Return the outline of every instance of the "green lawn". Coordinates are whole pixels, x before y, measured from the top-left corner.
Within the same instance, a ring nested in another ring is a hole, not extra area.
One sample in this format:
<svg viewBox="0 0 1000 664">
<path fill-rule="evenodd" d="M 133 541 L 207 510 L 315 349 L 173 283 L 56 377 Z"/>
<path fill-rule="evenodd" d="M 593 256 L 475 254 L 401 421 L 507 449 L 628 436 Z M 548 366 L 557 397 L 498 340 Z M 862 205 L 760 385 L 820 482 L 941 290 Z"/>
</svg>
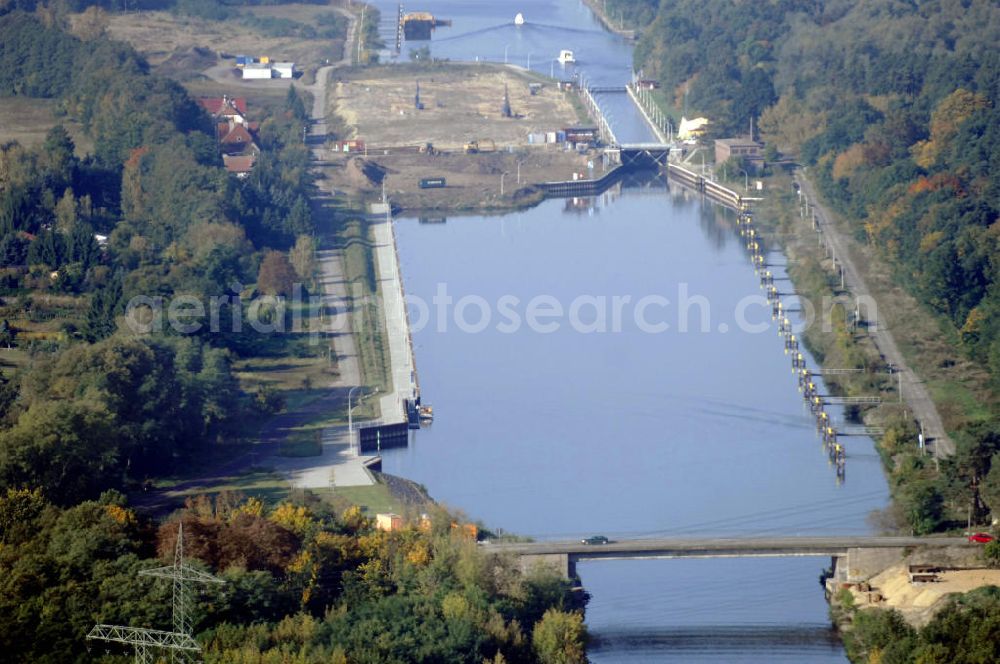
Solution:
<svg viewBox="0 0 1000 664">
<path fill-rule="evenodd" d="M 404 510 L 403 504 L 394 498 L 388 488 L 383 483 L 370 486 L 356 487 L 338 487 L 322 493 L 335 505 L 344 505 L 355 504 L 361 506 L 365 513 L 372 516 L 377 513 L 393 512 L 401 515 Z"/>
<path fill-rule="evenodd" d="M 291 487 L 284 477 L 268 469 L 261 469 L 248 472 L 239 476 L 224 478 L 214 485 L 202 487 L 189 493 L 182 494 L 183 497 L 201 495 L 208 495 L 213 496 L 226 491 L 240 493 L 258 498 L 268 506 L 273 506 L 287 499 L 291 491 Z"/>
</svg>

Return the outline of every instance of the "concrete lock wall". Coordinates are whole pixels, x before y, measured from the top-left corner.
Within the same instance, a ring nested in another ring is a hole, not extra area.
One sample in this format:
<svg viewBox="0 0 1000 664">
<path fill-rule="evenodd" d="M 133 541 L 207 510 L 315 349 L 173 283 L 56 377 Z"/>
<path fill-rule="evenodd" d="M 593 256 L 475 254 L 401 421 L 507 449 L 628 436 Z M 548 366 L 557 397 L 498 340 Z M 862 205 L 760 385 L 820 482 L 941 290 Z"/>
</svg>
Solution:
<svg viewBox="0 0 1000 664">
<path fill-rule="evenodd" d="M 526 555 L 520 556 L 520 565 L 521 569 L 524 574 L 529 574 L 533 571 L 542 569 L 553 572 L 566 579 L 572 579 L 576 577 L 575 565 L 575 561 L 571 559 L 569 554 L 539 554 L 537 555 Z"/>
<path fill-rule="evenodd" d="M 847 556 L 847 581 L 853 583 L 864 581 L 879 573 L 903 559 L 906 551 L 904 548 L 849 548 Z"/>
</svg>

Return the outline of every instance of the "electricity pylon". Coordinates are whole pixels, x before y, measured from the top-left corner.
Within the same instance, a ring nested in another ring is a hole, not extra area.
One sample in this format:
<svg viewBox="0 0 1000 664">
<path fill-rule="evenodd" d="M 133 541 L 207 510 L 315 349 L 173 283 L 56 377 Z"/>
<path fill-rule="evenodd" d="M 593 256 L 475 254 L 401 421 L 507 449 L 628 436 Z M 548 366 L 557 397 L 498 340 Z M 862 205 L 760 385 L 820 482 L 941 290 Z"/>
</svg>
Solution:
<svg viewBox="0 0 1000 664">
<path fill-rule="evenodd" d="M 191 655 L 200 652 L 201 648 L 191 635 L 191 596 L 188 583 L 223 584 L 223 580 L 189 566 L 184 562 L 183 549 L 183 523 L 178 528 L 173 565 L 140 571 L 139 575 L 172 580 L 172 608 L 173 632 L 159 630 L 99 624 L 92 628 L 86 638 L 126 644 L 134 647 L 135 655 L 134 664 L 152 664 L 154 650 L 169 650 L 172 662 L 179 664 L 188 662 Z"/>
</svg>

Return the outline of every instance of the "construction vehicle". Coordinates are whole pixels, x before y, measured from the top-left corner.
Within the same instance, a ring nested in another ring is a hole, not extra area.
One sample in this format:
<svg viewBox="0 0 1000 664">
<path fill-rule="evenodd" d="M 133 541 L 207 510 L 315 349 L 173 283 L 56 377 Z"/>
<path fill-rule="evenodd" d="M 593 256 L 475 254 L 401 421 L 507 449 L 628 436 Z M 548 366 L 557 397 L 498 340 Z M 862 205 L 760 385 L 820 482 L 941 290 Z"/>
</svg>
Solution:
<svg viewBox="0 0 1000 664">
<path fill-rule="evenodd" d="M 494 141 L 490 139 L 474 139 L 464 145 L 464 151 L 468 154 L 472 154 L 490 152 L 496 152 L 496 145 Z"/>
</svg>

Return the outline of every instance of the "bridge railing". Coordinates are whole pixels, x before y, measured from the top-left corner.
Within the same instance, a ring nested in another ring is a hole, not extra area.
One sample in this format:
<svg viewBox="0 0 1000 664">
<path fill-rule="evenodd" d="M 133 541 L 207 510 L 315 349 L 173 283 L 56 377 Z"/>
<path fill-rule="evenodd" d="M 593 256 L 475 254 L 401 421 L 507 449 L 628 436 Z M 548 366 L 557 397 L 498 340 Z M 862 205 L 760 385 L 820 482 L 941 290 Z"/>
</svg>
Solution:
<svg viewBox="0 0 1000 664">
<path fill-rule="evenodd" d="M 617 139 L 607 120 L 592 94 L 590 89 L 583 87 L 581 90 L 581 96 L 592 118 L 597 122 L 599 131 L 602 139 L 607 145 L 617 145 Z"/>
</svg>

